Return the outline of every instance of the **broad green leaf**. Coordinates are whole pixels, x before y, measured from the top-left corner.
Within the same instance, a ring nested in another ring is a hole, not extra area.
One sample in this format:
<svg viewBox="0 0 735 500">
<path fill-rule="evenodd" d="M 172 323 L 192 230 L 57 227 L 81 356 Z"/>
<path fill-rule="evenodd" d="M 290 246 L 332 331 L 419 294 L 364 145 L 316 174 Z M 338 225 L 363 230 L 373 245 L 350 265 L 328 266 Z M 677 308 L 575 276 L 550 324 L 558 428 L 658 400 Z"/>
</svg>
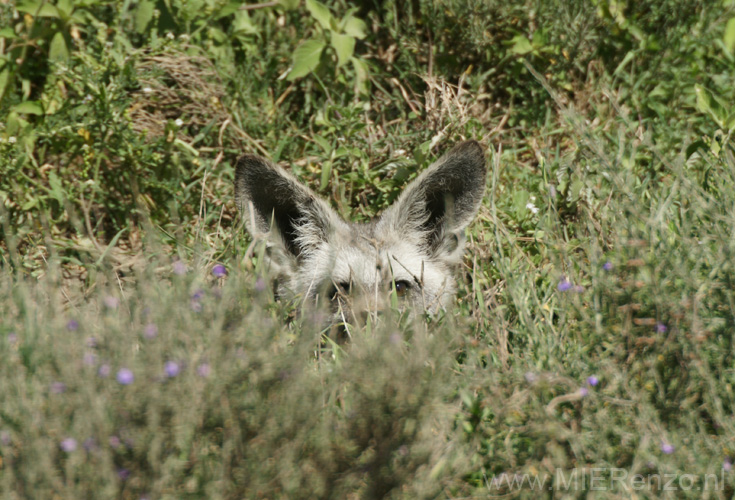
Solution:
<svg viewBox="0 0 735 500">
<path fill-rule="evenodd" d="M 545 30 L 538 29 L 534 33 L 532 39 L 532 46 L 536 48 L 540 48 L 545 46 L 548 42 L 548 38 Z"/>
<path fill-rule="evenodd" d="M 60 17 L 58 9 L 53 5 L 47 2 L 42 2 L 38 0 L 28 0 L 19 2 L 16 7 L 17 11 L 29 14 L 33 16 L 44 17 L 58 18 Z"/>
<path fill-rule="evenodd" d="M 220 19 L 231 15 L 238 12 L 239 8 L 241 4 L 239 2 L 231 1 L 228 4 L 221 8 L 218 12 L 214 17 L 216 19 Z"/>
<path fill-rule="evenodd" d="M 353 55 L 356 41 L 356 39 L 349 35 L 345 35 L 332 32 L 330 42 L 337 54 L 338 61 L 336 66 L 340 67 L 347 63 Z"/>
<path fill-rule="evenodd" d="M 367 26 L 365 22 L 358 18 L 351 15 L 347 15 L 343 20 L 343 30 L 345 34 L 350 35 L 356 38 L 361 39 L 365 38 L 367 34 Z"/>
<path fill-rule="evenodd" d="M 155 7 L 155 3 L 150 0 L 142 0 L 137 6 L 135 18 L 135 28 L 138 33 L 143 33 L 146 29 L 153 18 Z"/>
<path fill-rule="evenodd" d="M 15 33 L 12 28 L 8 27 L 0 29 L 0 38 L 10 39 L 14 39 L 18 38 L 18 37 Z"/>
<path fill-rule="evenodd" d="M 287 10 L 293 10 L 297 9 L 300 3 L 300 0 L 278 0 L 278 4 L 282 7 Z"/>
<path fill-rule="evenodd" d="M 525 36 L 521 35 L 517 35 L 510 41 L 512 42 L 511 53 L 519 55 L 524 55 L 529 53 L 533 51 L 533 47 L 530 42 Z"/>
<path fill-rule="evenodd" d="M 288 80 L 291 81 L 304 76 L 313 71 L 319 64 L 321 55 L 326 43 L 322 40 L 311 39 L 304 42 L 295 49 L 292 60 L 292 68 L 287 77 Z"/>
<path fill-rule="evenodd" d="M 727 22 L 723 38 L 723 43 L 730 53 L 733 53 L 735 50 L 735 16 Z"/>
<path fill-rule="evenodd" d="M 49 53 L 49 59 L 53 61 L 63 61 L 69 59 L 69 53 L 66 41 L 64 36 L 62 32 L 57 32 L 53 37 L 50 44 Z"/>
<path fill-rule="evenodd" d="M 315 0 L 306 0 L 306 7 L 316 21 L 326 30 L 332 29 L 333 21 L 333 17 L 327 6 Z"/>
<path fill-rule="evenodd" d="M 66 19 L 73 13 L 74 7 L 73 0 L 58 0 L 57 4 L 56 6 L 62 18 Z"/>
<path fill-rule="evenodd" d="M 332 149 L 332 147 L 328 140 L 319 135 L 314 135 L 312 138 L 323 150 L 325 153 L 329 153 Z"/>
<path fill-rule="evenodd" d="M 253 24 L 247 11 L 239 11 L 234 15 L 234 20 L 232 26 L 235 34 L 256 34 L 258 31 L 255 25 Z"/>
<path fill-rule="evenodd" d="M 12 108 L 15 112 L 22 114 L 43 115 L 43 108 L 39 102 L 35 101 L 26 101 L 17 105 Z"/>
</svg>

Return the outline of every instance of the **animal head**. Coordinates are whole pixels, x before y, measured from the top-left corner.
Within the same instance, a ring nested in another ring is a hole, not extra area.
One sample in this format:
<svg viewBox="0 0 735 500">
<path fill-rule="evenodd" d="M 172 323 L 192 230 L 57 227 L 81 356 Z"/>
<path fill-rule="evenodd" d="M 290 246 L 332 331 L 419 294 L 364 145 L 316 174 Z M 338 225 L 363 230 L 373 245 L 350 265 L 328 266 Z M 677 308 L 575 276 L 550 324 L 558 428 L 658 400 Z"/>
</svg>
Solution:
<svg viewBox="0 0 735 500">
<path fill-rule="evenodd" d="M 457 145 L 410 183 L 396 201 L 377 218 L 366 223 L 346 222 L 322 199 L 284 170 L 263 158 L 252 155 L 244 156 L 237 162 L 235 180 L 235 198 L 241 214 L 253 238 L 266 240 L 266 261 L 276 279 L 278 295 L 294 294 L 329 305 L 335 323 L 360 321 L 368 313 L 382 310 L 393 292 L 402 306 L 417 311 L 433 312 L 447 305 L 455 293 L 454 268 L 461 260 L 464 248 L 464 231 L 473 219 L 482 201 L 486 180 L 486 164 L 483 150 L 476 141 L 467 141 Z"/>
</svg>

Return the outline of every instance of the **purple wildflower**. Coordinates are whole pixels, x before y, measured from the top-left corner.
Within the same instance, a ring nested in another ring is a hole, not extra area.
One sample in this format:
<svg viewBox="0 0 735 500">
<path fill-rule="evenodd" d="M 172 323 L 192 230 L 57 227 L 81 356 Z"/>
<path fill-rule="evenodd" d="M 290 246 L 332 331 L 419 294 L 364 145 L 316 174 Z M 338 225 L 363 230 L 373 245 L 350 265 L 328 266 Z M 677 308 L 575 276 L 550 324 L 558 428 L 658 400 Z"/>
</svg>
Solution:
<svg viewBox="0 0 735 500">
<path fill-rule="evenodd" d="M 79 327 L 79 323 L 76 319 L 71 319 L 67 322 L 66 326 L 67 330 L 72 331 L 76 331 Z"/>
<path fill-rule="evenodd" d="M 260 277 L 256 279 L 255 287 L 255 291 L 260 293 L 266 290 L 266 284 L 265 280 L 261 277 Z"/>
<path fill-rule="evenodd" d="M 0 444 L 7 446 L 11 444 L 11 437 L 9 432 L 7 431 L 4 431 L 0 432 Z"/>
<path fill-rule="evenodd" d="M 87 347 L 92 348 L 96 348 L 98 345 L 97 339 L 94 337 L 89 337 L 86 339 L 86 343 Z"/>
<path fill-rule="evenodd" d="M 599 382 L 599 380 L 597 376 L 593 375 L 587 378 L 587 384 L 593 387 L 597 386 Z"/>
<path fill-rule="evenodd" d="M 66 385 L 62 382 L 56 381 L 58 382 L 53 382 L 50 387 L 50 389 L 51 393 L 56 394 L 61 394 L 65 392 L 66 390 Z"/>
<path fill-rule="evenodd" d="M 182 275 L 186 274 L 187 270 L 187 268 L 186 264 L 182 261 L 178 260 L 173 263 L 172 267 L 174 274 L 181 276 Z"/>
<path fill-rule="evenodd" d="M 118 298 L 113 296 L 106 296 L 103 300 L 105 306 L 109 309 L 115 309 L 119 306 L 120 302 Z"/>
<path fill-rule="evenodd" d="M 728 456 L 723 462 L 723 467 L 724 471 L 728 472 L 732 470 L 733 464 L 730 458 Z"/>
<path fill-rule="evenodd" d="M 211 368 L 209 364 L 205 362 L 202 362 L 197 368 L 197 374 L 202 377 L 205 378 L 209 377 L 211 373 Z"/>
<path fill-rule="evenodd" d="M 661 447 L 661 451 L 665 454 L 670 455 L 668 454 L 673 454 L 675 450 L 675 447 L 671 444 L 665 441 L 662 441 Z"/>
<path fill-rule="evenodd" d="M 199 300 L 203 298 L 205 294 L 205 291 L 200 288 L 195 290 L 191 297 L 192 300 Z"/>
<path fill-rule="evenodd" d="M 144 334 L 145 338 L 150 339 L 152 339 L 156 337 L 158 333 L 158 329 L 156 325 L 152 323 L 148 323 L 144 328 Z"/>
<path fill-rule="evenodd" d="M 659 333 L 665 333 L 668 329 L 666 325 L 660 322 L 659 321 L 656 325 L 656 331 Z"/>
<path fill-rule="evenodd" d="M 109 437 L 108 442 L 111 448 L 116 449 L 121 445 L 121 441 L 119 437 L 114 435 Z"/>
<path fill-rule="evenodd" d="M 130 470 L 123 468 L 119 468 L 117 471 L 118 476 L 120 480 L 125 481 L 129 478 L 130 474 Z"/>
<path fill-rule="evenodd" d="M 77 449 L 77 441 L 73 438 L 66 438 L 61 441 L 60 446 L 61 450 L 67 453 L 71 453 Z"/>
<path fill-rule="evenodd" d="M 572 284 L 565 278 L 563 278 L 559 283 L 557 287 L 557 289 L 561 292 L 565 292 L 571 289 L 572 288 Z"/>
<path fill-rule="evenodd" d="M 164 366 L 164 370 L 167 377 L 172 378 L 177 376 L 180 372 L 180 366 L 178 362 L 172 361 L 167 361 Z"/>
<path fill-rule="evenodd" d="M 121 368 L 118 372 L 116 378 L 118 382 L 122 385 L 131 385 L 134 381 L 134 375 L 132 371 L 126 368 Z"/>
<path fill-rule="evenodd" d="M 190 302 L 190 308 L 195 312 L 201 312 L 203 308 L 202 304 L 197 300 L 192 299 Z"/>
<path fill-rule="evenodd" d="M 110 365 L 105 363 L 100 366 L 98 370 L 98 375 L 103 378 L 105 378 L 109 376 L 111 372 L 111 370 Z"/>
<path fill-rule="evenodd" d="M 579 394 L 581 397 L 585 397 L 587 396 L 589 392 L 587 388 L 585 387 L 581 387 L 579 390 Z"/>
<path fill-rule="evenodd" d="M 603 264 L 602 269 L 608 272 L 612 270 L 613 268 L 613 264 L 609 261 L 607 261 Z"/>
<path fill-rule="evenodd" d="M 224 277 L 228 274 L 226 269 L 224 265 L 220 264 L 218 264 L 213 267 L 212 272 L 212 273 L 215 277 L 220 278 Z"/>
</svg>

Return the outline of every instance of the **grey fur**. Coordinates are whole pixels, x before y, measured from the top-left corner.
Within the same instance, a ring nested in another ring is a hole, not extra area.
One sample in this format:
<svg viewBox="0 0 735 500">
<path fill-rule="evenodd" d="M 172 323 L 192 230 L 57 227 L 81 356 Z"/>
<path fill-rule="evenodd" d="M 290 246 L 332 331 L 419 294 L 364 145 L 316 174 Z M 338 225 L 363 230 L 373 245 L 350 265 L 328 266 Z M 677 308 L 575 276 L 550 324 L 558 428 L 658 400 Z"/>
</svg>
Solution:
<svg viewBox="0 0 735 500">
<path fill-rule="evenodd" d="M 327 295 L 334 312 L 334 321 L 354 321 L 353 312 L 381 310 L 395 282 L 408 284 L 403 303 L 418 311 L 434 311 L 447 305 L 455 293 L 454 267 L 461 262 L 465 239 L 464 232 L 481 205 L 486 183 L 486 164 L 482 147 L 475 141 L 467 141 L 457 145 L 412 181 L 395 203 L 376 219 L 364 224 L 346 222 L 323 200 L 287 172 L 265 159 L 251 155 L 241 157 L 236 167 L 235 196 L 238 207 L 252 236 L 266 240 L 270 270 L 277 276 L 279 295 L 302 295 L 313 300 Z"/>
</svg>

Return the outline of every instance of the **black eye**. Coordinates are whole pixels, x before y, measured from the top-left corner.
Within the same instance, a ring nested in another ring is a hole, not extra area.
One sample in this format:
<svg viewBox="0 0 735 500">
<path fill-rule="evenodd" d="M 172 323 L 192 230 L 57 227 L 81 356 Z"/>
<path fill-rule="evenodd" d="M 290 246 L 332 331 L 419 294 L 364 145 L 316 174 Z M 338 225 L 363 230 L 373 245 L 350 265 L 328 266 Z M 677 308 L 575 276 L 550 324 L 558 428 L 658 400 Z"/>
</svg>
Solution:
<svg viewBox="0 0 735 500">
<path fill-rule="evenodd" d="M 395 282 L 395 287 L 396 293 L 398 297 L 402 297 L 405 296 L 410 287 L 409 283 L 407 281 L 403 280 L 399 280 Z"/>
<path fill-rule="evenodd" d="M 343 297 L 348 295 L 350 290 L 350 283 L 344 282 L 338 282 L 340 283 L 333 284 L 330 289 L 329 296 L 330 300 L 335 300 L 339 296 L 343 296 Z"/>
</svg>

